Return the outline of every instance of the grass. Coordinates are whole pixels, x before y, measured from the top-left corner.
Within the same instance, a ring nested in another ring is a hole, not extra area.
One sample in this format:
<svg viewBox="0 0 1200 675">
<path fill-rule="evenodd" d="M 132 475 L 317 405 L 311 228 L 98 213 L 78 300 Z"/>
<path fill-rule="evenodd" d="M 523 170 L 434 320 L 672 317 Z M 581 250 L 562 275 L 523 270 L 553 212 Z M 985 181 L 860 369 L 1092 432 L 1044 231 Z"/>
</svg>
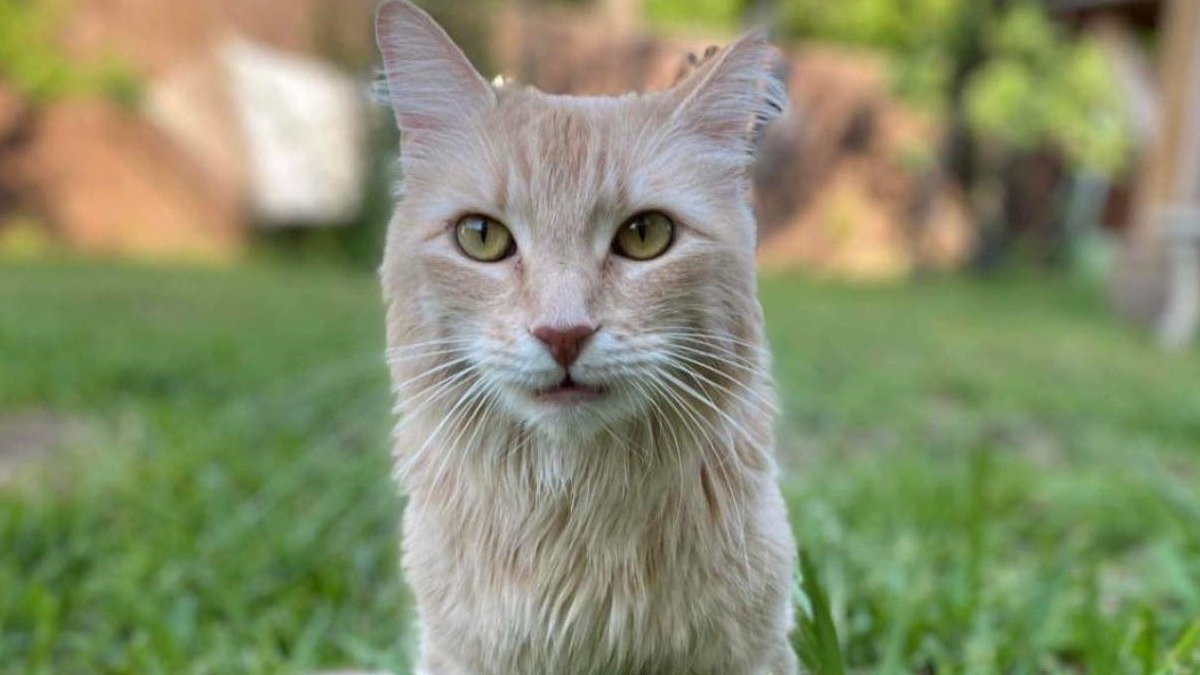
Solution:
<svg viewBox="0 0 1200 675">
<path fill-rule="evenodd" d="M 406 671 L 408 602 L 395 565 L 400 502 L 386 480 L 387 401 L 377 289 L 370 276 L 313 267 L 191 271 L 71 264 L 0 268 L 0 421 L 19 411 L 47 411 L 71 430 L 61 451 L 0 487 L 0 675 L 296 673 L 347 665 Z M 1200 355 L 1164 356 L 1143 336 L 1113 322 L 1096 294 L 1051 279 L 939 280 L 906 287 L 858 288 L 786 278 L 766 278 L 762 288 L 786 411 L 779 435 L 794 526 L 812 562 L 802 595 L 814 667 L 841 661 L 849 674 L 1057 673 L 1136 674 L 1194 673 L 1200 619 Z"/>
</svg>

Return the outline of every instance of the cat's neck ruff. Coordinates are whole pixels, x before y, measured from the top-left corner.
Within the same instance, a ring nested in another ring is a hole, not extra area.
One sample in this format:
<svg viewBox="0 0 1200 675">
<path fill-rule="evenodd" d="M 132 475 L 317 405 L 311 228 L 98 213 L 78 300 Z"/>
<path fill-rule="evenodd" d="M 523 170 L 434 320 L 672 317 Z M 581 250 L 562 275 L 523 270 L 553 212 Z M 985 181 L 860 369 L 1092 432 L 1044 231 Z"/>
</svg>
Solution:
<svg viewBox="0 0 1200 675">
<path fill-rule="evenodd" d="M 749 410 L 733 409 L 728 421 L 719 415 L 696 412 L 688 423 L 662 418 L 641 418 L 582 437 L 537 430 L 495 414 L 445 434 L 446 418 L 429 413 L 402 419 L 396 433 L 396 476 L 407 493 L 443 499 L 451 494 L 469 491 L 533 509 L 550 501 L 620 503 L 648 490 L 679 495 L 685 493 L 700 497 L 713 506 L 742 492 L 743 474 L 774 478 L 769 416 L 757 421 Z"/>
</svg>

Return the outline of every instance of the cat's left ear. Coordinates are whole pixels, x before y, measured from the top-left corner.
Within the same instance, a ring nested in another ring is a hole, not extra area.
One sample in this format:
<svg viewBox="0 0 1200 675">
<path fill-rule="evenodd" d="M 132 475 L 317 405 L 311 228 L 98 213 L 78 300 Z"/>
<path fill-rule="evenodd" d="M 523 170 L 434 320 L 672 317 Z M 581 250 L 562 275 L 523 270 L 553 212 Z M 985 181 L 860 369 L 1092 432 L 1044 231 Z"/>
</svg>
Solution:
<svg viewBox="0 0 1200 675">
<path fill-rule="evenodd" d="M 670 90 L 672 102 L 675 106 L 674 119 L 683 130 L 698 134 L 722 150 L 735 153 L 747 164 L 752 161 L 756 138 L 761 128 L 781 115 L 787 104 L 786 88 L 775 72 L 781 61 L 779 54 L 760 31 L 748 34 L 701 62 L 689 76 Z"/>
</svg>

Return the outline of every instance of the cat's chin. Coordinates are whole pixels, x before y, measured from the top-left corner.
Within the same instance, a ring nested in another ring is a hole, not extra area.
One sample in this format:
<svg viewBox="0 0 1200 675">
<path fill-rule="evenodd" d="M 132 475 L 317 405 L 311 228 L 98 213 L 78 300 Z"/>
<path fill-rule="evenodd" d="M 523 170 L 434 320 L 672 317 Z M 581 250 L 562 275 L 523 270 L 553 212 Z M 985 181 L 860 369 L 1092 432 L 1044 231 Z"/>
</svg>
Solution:
<svg viewBox="0 0 1200 675">
<path fill-rule="evenodd" d="M 614 392 L 602 387 L 567 380 L 557 385 L 539 389 L 524 389 L 512 392 L 509 400 L 513 410 L 525 423 L 549 436 L 560 438 L 586 439 L 602 432 L 606 427 L 618 421 L 625 407 Z"/>
<path fill-rule="evenodd" d="M 609 396 L 605 392 L 594 388 L 578 386 L 566 386 L 528 392 L 523 396 L 522 407 L 532 422 L 540 425 L 545 423 L 556 424 L 566 423 L 579 424 L 594 418 L 598 423 L 611 415 Z"/>
<path fill-rule="evenodd" d="M 572 406 L 600 401 L 606 394 L 603 388 L 579 383 L 568 377 L 562 382 L 554 386 L 532 392 L 533 397 L 536 402 L 543 404 L 561 406 Z"/>
</svg>

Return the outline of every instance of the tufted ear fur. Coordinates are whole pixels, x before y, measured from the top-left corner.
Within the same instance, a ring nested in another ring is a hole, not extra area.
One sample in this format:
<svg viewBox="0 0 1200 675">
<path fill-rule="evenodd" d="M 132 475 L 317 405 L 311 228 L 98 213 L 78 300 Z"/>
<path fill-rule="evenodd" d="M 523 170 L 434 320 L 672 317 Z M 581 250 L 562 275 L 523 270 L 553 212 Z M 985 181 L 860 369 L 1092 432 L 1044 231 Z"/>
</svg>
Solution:
<svg viewBox="0 0 1200 675">
<path fill-rule="evenodd" d="M 715 145 L 718 150 L 740 154 L 747 165 L 752 160 L 757 134 L 761 128 L 779 116 L 787 104 L 786 89 L 774 71 L 779 59 L 776 51 L 761 33 L 755 32 L 746 35 L 700 63 L 691 74 L 673 88 L 674 118 L 682 130 L 697 134 Z"/>
<path fill-rule="evenodd" d="M 405 0 L 385 0 L 378 8 L 376 16 L 376 35 L 383 62 L 384 80 L 377 94 L 393 109 L 398 124 L 403 132 L 406 145 L 432 143 L 441 138 L 450 138 L 470 122 L 479 111 L 495 102 L 495 93 L 442 28 L 428 14 Z"/>
</svg>

